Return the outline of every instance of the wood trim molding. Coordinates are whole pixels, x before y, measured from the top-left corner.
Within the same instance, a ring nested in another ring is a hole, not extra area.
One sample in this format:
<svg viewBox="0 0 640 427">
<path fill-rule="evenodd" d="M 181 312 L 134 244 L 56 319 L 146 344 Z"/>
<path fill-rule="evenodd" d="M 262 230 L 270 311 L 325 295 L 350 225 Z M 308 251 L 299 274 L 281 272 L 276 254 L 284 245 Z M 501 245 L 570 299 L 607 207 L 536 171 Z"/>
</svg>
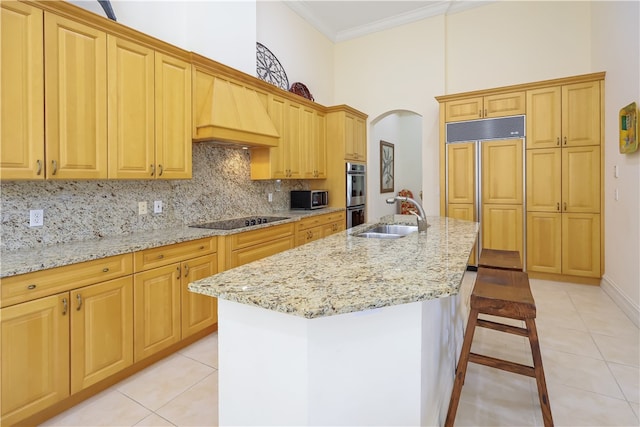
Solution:
<svg viewBox="0 0 640 427">
<path fill-rule="evenodd" d="M 455 100 L 473 97 L 490 95 L 534 89 L 552 86 L 587 82 L 600 80 L 604 80 L 606 72 L 598 72 L 562 78 L 539 81 L 515 85 L 506 86 L 488 89 L 438 96 L 434 98 L 440 103 Z"/>
</svg>

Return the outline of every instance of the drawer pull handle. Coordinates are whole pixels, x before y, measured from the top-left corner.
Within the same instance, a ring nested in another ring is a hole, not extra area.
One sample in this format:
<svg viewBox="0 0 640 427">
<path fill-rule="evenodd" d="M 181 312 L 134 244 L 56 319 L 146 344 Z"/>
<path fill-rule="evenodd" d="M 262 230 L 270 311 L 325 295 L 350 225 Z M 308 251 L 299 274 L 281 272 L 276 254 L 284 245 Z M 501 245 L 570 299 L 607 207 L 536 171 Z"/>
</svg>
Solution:
<svg viewBox="0 0 640 427">
<path fill-rule="evenodd" d="M 56 175 L 57 171 L 57 162 L 56 160 L 52 160 L 52 164 L 53 168 L 52 175 Z"/>
<path fill-rule="evenodd" d="M 37 168 L 36 175 L 40 175 L 42 171 L 42 162 L 41 160 L 37 160 Z"/>
<path fill-rule="evenodd" d="M 206 247 L 204 246 L 200 246 L 199 249 L 202 250 Z"/>
<path fill-rule="evenodd" d="M 77 294 L 77 302 L 78 304 L 76 309 L 78 312 L 81 308 L 83 303 L 81 294 Z"/>
<path fill-rule="evenodd" d="M 27 286 L 27 289 L 31 290 L 36 289 L 37 284 L 36 286 L 36 284 L 31 284 Z"/>
<path fill-rule="evenodd" d="M 108 267 L 104 267 L 102 271 L 105 273 L 109 272 L 109 268 Z"/>
<path fill-rule="evenodd" d="M 158 257 L 158 259 L 163 259 L 164 257 L 163 253 L 162 255 L 161 253 Z"/>
<path fill-rule="evenodd" d="M 150 165 L 151 172 L 151 176 L 154 176 L 155 170 L 155 165 L 153 164 Z"/>
<path fill-rule="evenodd" d="M 157 176 L 162 176 L 163 172 L 163 168 L 162 164 L 160 164 L 158 165 L 159 171 L 159 175 Z"/>
<path fill-rule="evenodd" d="M 63 310 L 62 314 L 63 316 L 67 314 L 68 308 L 68 303 L 67 298 L 63 298 L 62 301 L 63 306 Z"/>
<path fill-rule="evenodd" d="M 177 270 L 177 278 L 179 281 L 181 274 L 181 269 L 178 265 Z"/>
</svg>

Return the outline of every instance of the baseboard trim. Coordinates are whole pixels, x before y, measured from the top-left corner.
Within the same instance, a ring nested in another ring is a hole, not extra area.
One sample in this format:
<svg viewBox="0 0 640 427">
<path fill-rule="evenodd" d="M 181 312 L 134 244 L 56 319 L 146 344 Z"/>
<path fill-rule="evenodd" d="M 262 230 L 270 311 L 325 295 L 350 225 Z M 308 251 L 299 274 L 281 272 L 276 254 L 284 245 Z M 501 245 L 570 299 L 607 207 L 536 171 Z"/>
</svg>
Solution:
<svg viewBox="0 0 640 427">
<path fill-rule="evenodd" d="M 640 328 L 640 307 L 625 294 L 622 291 L 618 285 L 606 275 L 603 275 L 601 283 L 601 287 L 612 299 L 636 326 Z"/>
</svg>

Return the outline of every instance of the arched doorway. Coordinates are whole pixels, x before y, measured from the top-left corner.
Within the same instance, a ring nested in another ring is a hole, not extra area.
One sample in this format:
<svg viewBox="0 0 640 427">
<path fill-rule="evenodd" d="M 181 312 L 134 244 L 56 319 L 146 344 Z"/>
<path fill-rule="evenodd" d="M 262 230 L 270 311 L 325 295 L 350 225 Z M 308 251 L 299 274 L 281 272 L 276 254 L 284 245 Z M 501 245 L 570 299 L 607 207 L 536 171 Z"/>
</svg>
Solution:
<svg viewBox="0 0 640 427">
<path fill-rule="evenodd" d="M 400 190 L 407 189 L 411 191 L 415 199 L 419 201 L 422 190 L 422 116 L 414 112 L 406 110 L 394 110 L 383 113 L 370 122 L 367 181 L 367 222 L 377 221 L 381 216 L 398 213 L 398 205 L 390 205 L 385 202 L 387 198 L 397 195 Z M 393 145 L 394 159 L 394 173 L 393 192 L 381 192 L 380 141 L 384 141 Z"/>
</svg>

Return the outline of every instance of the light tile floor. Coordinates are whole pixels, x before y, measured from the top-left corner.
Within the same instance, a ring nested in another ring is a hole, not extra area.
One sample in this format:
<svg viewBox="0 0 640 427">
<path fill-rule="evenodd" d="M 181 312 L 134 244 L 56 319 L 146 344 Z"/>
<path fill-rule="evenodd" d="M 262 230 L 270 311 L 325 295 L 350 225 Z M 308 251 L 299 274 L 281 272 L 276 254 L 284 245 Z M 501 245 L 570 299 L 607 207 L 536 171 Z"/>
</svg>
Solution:
<svg viewBox="0 0 640 427">
<path fill-rule="evenodd" d="M 535 280 L 530 280 L 539 315 L 536 320 L 554 422 L 558 426 L 638 426 L 640 410 L 640 331 L 599 287 Z M 217 365 L 217 334 L 214 333 L 46 422 L 45 426 L 216 426 L 218 421 Z M 470 363 L 456 419 L 457 426 L 543 426 L 534 379 Z M 530 350 L 525 338 L 478 328 L 474 337 L 473 351 L 531 364 Z M 465 276 L 462 292 L 467 300 L 476 274 L 469 272 Z"/>
</svg>

